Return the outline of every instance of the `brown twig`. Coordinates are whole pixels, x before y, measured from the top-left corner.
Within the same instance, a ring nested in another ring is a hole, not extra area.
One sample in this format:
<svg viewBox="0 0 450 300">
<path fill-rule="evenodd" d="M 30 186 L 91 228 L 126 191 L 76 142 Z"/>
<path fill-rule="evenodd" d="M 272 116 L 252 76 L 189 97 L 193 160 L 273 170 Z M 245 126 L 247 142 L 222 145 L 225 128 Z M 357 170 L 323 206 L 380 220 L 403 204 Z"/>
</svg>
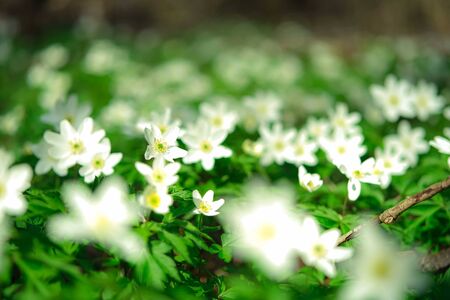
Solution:
<svg viewBox="0 0 450 300">
<path fill-rule="evenodd" d="M 445 190 L 450 187 L 450 176 L 444 180 L 440 182 L 434 184 L 428 187 L 422 191 L 414 195 L 407 198 L 396 205 L 386 210 L 379 215 L 370 220 L 369 223 L 374 222 L 372 223 L 378 224 L 382 223 L 386 224 L 390 224 L 395 222 L 398 217 L 405 211 L 411 207 L 425 200 L 429 199 L 435 195 Z M 356 237 L 364 226 L 364 223 L 356 227 L 343 235 L 338 239 L 338 245 L 346 242 Z"/>
<path fill-rule="evenodd" d="M 423 271 L 430 272 L 435 272 L 446 269 L 450 266 L 450 248 L 446 248 L 448 249 L 444 249 L 437 253 L 424 256 L 421 260 L 421 266 Z"/>
</svg>

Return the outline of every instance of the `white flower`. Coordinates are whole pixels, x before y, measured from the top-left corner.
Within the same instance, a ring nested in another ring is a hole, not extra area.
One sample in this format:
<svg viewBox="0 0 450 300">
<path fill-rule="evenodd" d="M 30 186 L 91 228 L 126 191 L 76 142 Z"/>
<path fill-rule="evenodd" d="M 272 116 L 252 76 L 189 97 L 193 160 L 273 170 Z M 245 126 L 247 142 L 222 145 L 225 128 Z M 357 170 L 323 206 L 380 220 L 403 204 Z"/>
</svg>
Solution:
<svg viewBox="0 0 450 300">
<path fill-rule="evenodd" d="M 312 192 L 316 190 L 322 186 L 323 182 L 321 179 L 319 174 L 312 174 L 308 173 L 304 166 L 300 165 L 298 171 L 298 176 L 300 185 L 304 188 L 310 192 Z"/>
<path fill-rule="evenodd" d="M 308 133 L 308 135 L 312 138 L 319 144 L 321 144 L 323 140 L 328 138 L 331 130 L 330 122 L 324 119 L 317 119 L 313 117 L 309 117 L 307 120 L 305 128 Z"/>
<path fill-rule="evenodd" d="M 202 166 L 206 170 L 212 170 L 215 163 L 215 159 L 230 157 L 232 155 L 232 151 L 228 148 L 221 145 L 227 136 L 227 132 L 222 130 L 220 131 L 212 130 L 207 123 L 199 123 L 185 134 L 182 139 L 185 144 L 189 147 L 188 154 L 183 159 L 183 163 L 190 164 L 200 161 Z"/>
<path fill-rule="evenodd" d="M 150 120 L 141 119 L 137 122 L 136 127 L 137 131 L 144 132 L 145 127 L 150 127 L 152 124 L 158 127 L 162 134 L 166 133 L 170 129 L 176 127 L 180 127 L 181 121 L 177 119 L 172 121 L 172 111 L 170 108 L 166 108 L 163 113 L 159 112 L 152 112 L 150 115 Z M 183 135 L 181 129 L 179 136 Z"/>
<path fill-rule="evenodd" d="M 117 46 L 111 42 L 107 40 L 97 40 L 91 47 L 86 54 L 83 65 L 86 71 L 93 74 L 104 74 L 109 72 L 114 71 L 120 67 L 128 59 L 127 54 L 121 49 Z"/>
<path fill-rule="evenodd" d="M 355 257 L 348 268 L 351 273 L 351 278 L 341 292 L 340 299 L 351 300 L 367 299 L 384 300 L 401 300 L 406 298 L 406 292 L 412 288 L 422 288 L 424 281 L 418 270 L 416 261 L 414 255 L 410 254 L 401 254 L 388 238 L 384 236 L 384 233 L 373 225 L 366 224 L 358 238 L 359 241 Z"/>
<path fill-rule="evenodd" d="M 448 120 L 450 120 L 450 106 L 449 106 L 445 108 L 443 112 L 443 116 Z"/>
<path fill-rule="evenodd" d="M 201 195 L 198 190 L 194 190 L 192 196 L 193 194 L 193 201 L 196 207 L 194 211 L 195 214 L 202 214 L 206 216 L 214 216 L 219 214 L 218 209 L 223 206 L 224 202 L 225 202 L 224 199 L 220 199 L 216 201 L 213 201 L 214 196 L 214 192 L 212 190 L 208 190 L 204 195 L 203 198 Z"/>
<path fill-rule="evenodd" d="M 336 106 L 335 110 L 328 113 L 329 117 L 329 121 L 332 128 L 335 132 L 342 133 L 346 135 L 353 135 L 359 133 L 360 129 L 357 124 L 361 121 L 361 115 L 357 112 L 349 113 L 347 105 L 340 103 Z"/>
<path fill-rule="evenodd" d="M 379 177 L 374 174 L 375 160 L 374 158 L 370 158 L 361 163 L 359 156 L 349 157 L 346 161 L 342 161 L 341 164 L 337 165 L 340 171 L 349 179 L 347 187 L 348 189 L 348 196 L 349 200 L 354 201 L 359 197 L 361 190 L 361 182 L 380 185 L 380 181 Z"/>
<path fill-rule="evenodd" d="M 252 156 L 259 157 L 261 156 L 264 150 L 264 147 L 261 142 L 257 141 L 252 141 L 248 139 L 247 139 L 243 142 L 242 147 L 244 152 Z"/>
<path fill-rule="evenodd" d="M 102 110 L 101 115 L 101 120 L 103 125 L 110 126 L 116 126 L 125 127 L 133 121 L 135 117 L 136 113 L 133 106 L 130 103 L 130 101 L 124 100 L 120 100 L 116 99 L 109 104 Z M 144 130 L 142 127 L 142 134 Z"/>
<path fill-rule="evenodd" d="M 119 163 L 122 158 L 122 153 L 111 153 L 111 147 L 109 139 L 104 139 L 102 142 L 103 148 L 98 152 L 94 153 L 92 157 L 89 160 L 81 162 L 81 167 L 79 171 L 79 174 L 84 177 L 85 182 L 89 183 L 93 182 L 95 178 L 100 176 L 102 174 L 108 176 L 114 173 L 114 167 Z"/>
<path fill-rule="evenodd" d="M 54 107 L 56 103 L 60 101 L 66 97 L 72 83 L 72 80 L 69 74 L 61 72 L 55 72 L 51 71 L 44 80 L 41 87 L 42 88 L 42 92 L 39 97 L 39 101 L 41 106 L 46 109 L 50 109 Z"/>
<path fill-rule="evenodd" d="M 290 152 L 286 159 L 289 162 L 294 164 L 298 166 L 303 164 L 313 166 L 317 164 L 317 158 L 314 153 L 317 151 L 318 145 L 314 142 L 308 139 L 306 131 L 299 131 L 293 143 L 293 146 L 289 148 Z"/>
<path fill-rule="evenodd" d="M 344 162 L 351 159 L 355 157 L 361 157 L 366 151 L 366 147 L 362 145 L 364 139 L 362 135 L 355 135 L 351 137 L 347 137 L 341 133 L 339 134 L 335 134 L 330 138 L 323 139 L 321 143 L 321 147 L 325 152 L 329 161 L 338 166 Z"/>
<path fill-rule="evenodd" d="M 50 146 L 48 153 L 53 157 L 59 160 L 59 164 L 61 168 L 69 168 L 78 163 L 88 161 L 93 153 L 100 152 L 105 148 L 105 145 L 101 144 L 101 141 L 105 135 L 104 130 L 100 130 L 94 131 L 94 121 L 90 118 L 85 118 L 77 130 L 66 120 L 61 121 L 60 126 L 60 134 L 49 131 L 46 131 L 44 135 L 44 139 Z"/>
<path fill-rule="evenodd" d="M 276 94 L 259 92 L 253 96 L 244 98 L 243 100 L 244 108 L 242 119 L 245 128 L 249 131 L 253 131 L 259 127 L 264 126 L 271 122 L 278 121 L 280 117 L 281 105 L 281 100 Z"/>
<path fill-rule="evenodd" d="M 92 110 L 91 106 L 87 103 L 79 104 L 76 95 L 72 95 L 65 100 L 66 101 L 61 101 L 56 104 L 51 111 L 41 117 L 42 122 L 52 125 L 56 128 L 60 125 L 61 121 L 66 120 L 73 126 L 76 127 L 80 126 L 83 120 L 90 115 Z"/>
<path fill-rule="evenodd" d="M 384 86 L 375 85 L 370 88 L 372 96 L 381 109 L 386 119 L 392 122 L 397 121 L 401 117 L 414 117 L 414 109 L 413 100 L 411 92 L 411 87 L 408 82 L 401 80 L 397 80 L 394 76 L 390 75 L 386 79 Z"/>
<path fill-rule="evenodd" d="M 444 137 L 438 136 L 436 136 L 429 144 L 433 147 L 435 148 L 441 153 L 448 155 L 450 155 L 450 140 Z M 450 169 L 450 156 L 448 159 L 448 165 Z"/>
<path fill-rule="evenodd" d="M 35 167 L 35 171 L 37 175 L 42 175 L 47 173 L 52 170 L 59 176 L 66 176 L 68 172 L 68 167 L 63 166 L 59 163 L 59 159 L 57 159 L 50 155 L 49 152 L 51 145 L 44 140 L 46 139 L 42 139 L 38 144 L 32 146 L 32 151 L 39 159 L 39 160 Z"/>
<path fill-rule="evenodd" d="M 163 190 L 167 190 L 168 186 L 172 185 L 178 181 L 178 176 L 176 175 L 182 165 L 178 163 L 173 163 L 165 164 L 163 159 L 154 159 L 152 167 L 144 163 L 136 162 L 135 165 L 136 169 L 147 179 L 148 183 L 154 186 L 159 189 Z"/>
<path fill-rule="evenodd" d="M 296 133 L 294 129 L 291 129 L 284 131 L 283 130 L 281 123 L 275 123 L 270 130 L 267 126 L 260 127 L 261 142 L 265 150 L 262 154 L 261 159 L 261 164 L 265 166 L 269 165 L 274 162 L 279 165 L 282 165 L 290 156 L 292 152 L 293 142 Z"/>
<path fill-rule="evenodd" d="M 138 201 L 142 207 L 149 211 L 153 211 L 159 214 L 165 214 L 169 212 L 169 208 L 173 203 L 173 198 L 164 190 L 158 189 L 154 186 L 150 185 L 144 190 L 143 194 L 139 195 Z"/>
<path fill-rule="evenodd" d="M 413 103 L 415 107 L 416 113 L 419 120 L 424 121 L 429 119 L 430 115 L 440 113 L 444 105 L 444 99 L 437 94 L 437 90 L 435 85 L 431 84 L 421 81 L 413 91 Z"/>
<path fill-rule="evenodd" d="M 13 160 L 12 156 L 4 150 L 0 148 L 0 218 L 1 220 L 4 214 L 21 215 L 26 211 L 27 203 L 22 193 L 29 188 L 32 175 L 32 170 L 28 165 L 22 164 L 11 167 Z"/>
<path fill-rule="evenodd" d="M 383 188 L 387 188 L 391 182 L 391 178 L 393 175 L 398 176 L 404 174 L 408 167 L 408 164 L 401 158 L 401 153 L 397 152 L 389 147 L 387 144 L 385 150 L 377 149 L 375 151 L 375 156 L 376 160 L 375 165 L 373 172 L 374 175 L 379 177 L 381 186 Z"/>
<path fill-rule="evenodd" d="M 144 134 L 148 144 L 147 149 L 145 153 L 145 159 L 149 160 L 153 158 L 160 159 L 164 159 L 172 163 L 174 159 L 180 158 L 186 156 L 187 152 L 177 146 L 177 140 L 180 134 L 180 130 L 179 127 L 175 127 L 169 128 L 166 132 L 162 133 L 158 126 L 151 124 L 150 128 L 145 128 Z"/>
<path fill-rule="evenodd" d="M 320 229 L 315 219 L 311 217 L 306 217 L 303 222 L 302 227 L 303 234 L 301 235 L 302 239 L 298 246 L 298 249 L 305 264 L 313 266 L 325 273 L 329 277 L 334 277 L 336 274 L 335 262 L 339 262 L 347 259 L 351 257 L 353 252 L 352 249 L 337 247 L 337 241 L 340 235 L 339 230 L 335 229 L 328 230 L 320 234 Z"/>
<path fill-rule="evenodd" d="M 403 158 L 405 159 L 409 166 L 416 166 L 418 159 L 418 155 L 428 152 L 429 146 L 425 138 L 425 130 L 420 127 L 412 129 L 408 121 L 404 120 L 399 123 L 397 135 L 391 135 L 386 137 L 386 143 L 400 152 Z"/>
<path fill-rule="evenodd" d="M 261 183 L 257 184 L 254 183 L 247 186 L 242 201 L 231 203 L 224 209 L 220 216 L 227 231 L 233 235 L 233 241 L 232 245 L 235 252 L 236 256 L 249 260 L 257 264 L 269 276 L 279 279 L 291 273 L 295 268 L 295 252 L 294 248 L 300 235 L 299 222 L 293 214 L 294 208 L 293 200 L 294 198 L 293 193 L 285 187 L 277 187 L 267 186 Z"/>
<path fill-rule="evenodd" d="M 206 119 L 210 126 L 212 126 L 216 130 L 223 130 L 230 134 L 233 131 L 238 118 L 237 114 L 229 109 L 226 102 L 222 101 L 219 101 L 210 103 L 208 102 L 203 102 L 200 107 L 201 117 L 199 118 Z"/>
<path fill-rule="evenodd" d="M 66 48 L 63 46 L 59 44 L 54 44 L 49 46 L 43 50 L 38 54 L 38 58 L 39 64 L 43 64 L 44 66 L 52 69 L 56 69 L 62 67 L 68 60 L 69 54 Z"/>
<path fill-rule="evenodd" d="M 10 135 L 14 135 L 23 123 L 22 121 L 24 116 L 24 111 L 25 113 L 24 107 L 21 105 L 17 105 L 15 108 L 4 114 L 0 116 L 0 131 L 6 134 Z"/>
<path fill-rule="evenodd" d="M 65 215 L 61 214 L 50 219 L 48 225 L 49 236 L 56 240 L 73 240 L 79 242 L 86 240 L 100 243 L 114 251 L 117 251 L 119 255 L 131 261 L 136 261 L 140 259 L 145 252 L 145 247 L 143 241 L 135 234 L 131 230 L 131 226 L 138 221 L 138 211 L 127 199 L 127 191 L 125 182 L 118 178 L 109 178 L 102 183 L 93 195 L 85 186 L 75 183 L 65 185 L 63 189 L 63 198 L 69 209 L 69 214 Z"/>
</svg>

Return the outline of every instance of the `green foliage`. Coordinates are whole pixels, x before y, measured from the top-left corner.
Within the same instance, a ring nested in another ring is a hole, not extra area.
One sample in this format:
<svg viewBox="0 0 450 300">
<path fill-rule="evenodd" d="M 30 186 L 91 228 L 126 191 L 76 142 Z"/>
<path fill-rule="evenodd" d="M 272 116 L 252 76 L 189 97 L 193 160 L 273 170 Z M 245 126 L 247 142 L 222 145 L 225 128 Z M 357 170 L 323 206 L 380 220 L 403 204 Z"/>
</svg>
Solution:
<svg viewBox="0 0 450 300">
<path fill-rule="evenodd" d="M 255 175 L 274 182 L 284 179 L 296 187 L 298 210 L 314 215 L 324 229 L 338 228 L 345 233 L 367 218 L 396 204 L 400 200 L 448 176 L 446 157 L 433 150 L 419 160 L 418 165 L 400 177 L 394 177 L 391 186 L 385 190 L 373 185 L 363 186 L 361 197 L 355 202 L 346 201 L 346 181 L 330 163 L 321 163 L 313 169 L 325 179 L 324 186 L 312 194 L 298 187 L 297 168 L 290 165 L 261 168 L 258 159 L 242 152 L 242 141 L 256 137 L 240 127 L 224 142 L 235 152 L 231 158 L 217 161 L 214 170 L 205 173 L 199 165 L 182 165 L 179 182 L 169 188 L 175 204 L 165 216 L 153 214 L 133 229 L 149 246 L 145 259 L 136 265 L 126 263 L 96 244 L 66 242 L 57 244 L 48 239 L 45 225 L 50 216 L 67 210 L 60 193 L 62 184 L 69 180 L 82 181 L 74 169 L 63 179 L 53 173 L 33 178 L 32 187 L 24 193 L 29 207 L 24 215 L 14 218 L 0 277 L 0 299 L 7 299 L 261 299 L 276 300 L 304 298 L 333 299 L 345 279 L 344 271 L 331 280 L 312 267 L 303 267 L 294 275 L 281 282 L 273 282 L 251 266 L 234 257 L 232 252 L 233 236 L 225 231 L 216 219 L 193 215 L 192 190 L 199 189 L 202 194 L 210 188 L 229 202 L 242 195 L 242 184 Z M 325 77 L 313 64 L 311 55 L 302 50 L 281 50 L 302 60 L 302 78 L 286 86 L 280 86 L 255 79 L 244 88 L 230 87 L 219 78 L 210 59 L 201 52 L 201 42 L 214 46 L 215 37 L 232 49 L 236 41 L 232 38 L 234 31 L 231 27 L 213 31 L 203 31 L 167 38 L 156 36 L 141 46 L 133 37 L 108 36 L 129 53 L 132 58 L 151 69 L 171 60 L 186 59 L 198 67 L 199 73 L 210 79 L 214 94 L 227 94 L 239 99 L 260 90 L 273 90 L 290 100 L 286 110 L 295 116 L 287 123 L 302 125 L 306 116 L 317 114 L 294 106 L 305 92 L 312 96 L 326 91 L 331 100 L 346 100 L 353 109 L 363 109 L 365 98 L 352 97 L 349 87 L 356 81 L 366 92 L 370 84 L 379 82 L 391 72 L 413 79 L 426 79 L 434 81 L 445 94 L 450 78 L 448 57 L 423 49 L 416 61 L 405 62 L 393 60 L 380 75 L 367 71 L 358 55 L 340 60 L 342 71 L 336 78 Z M 24 107 L 25 116 L 15 134 L 2 134 L 2 145 L 14 154 L 17 161 L 36 166 L 37 159 L 30 153 L 29 144 L 38 142 L 48 127 L 39 120 L 44 111 L 38 103 L 40 92 L 26 83 L 27 71 L 34 59 L 33 54 L 41 48 L 18 38 L 14 43 L 12 57 L 0 67 L 0 108 L 3 114 L 19 105 Z M 450 195 L 447 191 L 405 212 L 395 224 L 383 228 L 395 235 L 403 249 L 417 248 L 421 253 L 436 252 L 450 244 Z M 85 73 L 82 66 L 85 53 L 92 41 L 69 31 L 61 31 L 40 39 L 37 46 L 60 42 L 70 49 L 72 55 L 64 71 L 71 75 L 73 84 L 70 91 L 94 106 L 93 116 L 97 118 L 114 94 L 115 78 L 132 70 L 121 70 L 120 74 L 94 75 Z M 143 190 L 146 180 L 135 170 L 134 163 L 143 159 L 146 144 L 143 137 L 135 138 L 127 136 L 118 128 L 110 128 L 108 132 L 114 151 L 123 152 L 125 156 L 114 172 L 126 180 L 133 195 Z M 395 128 L 388 124 L 373 125 L 363 119 L 362 126 L 369 152 L 379 146 L 384 135 L 394 132 Z M 424 296 L 432 299 L 447 296 L 450 274 L 432 275 L 435 284 Z M 264 28 L 248 32 L 241 28 L 244 39 L 276 39 L 275 32 Z M 440 134 L 446 120 L 436 119 L 425 125 L 428 139 Z M 179 106 L 187 113 L 203 99 L 192 99 L 188 104 Z M 147 98 L 149 112 L 162 103 Z M 441 62 L 435 70 L 426 66 L 434 58 Z M 166 96 L 177 91 L 175 84 L 167 87 Z M 393 58 L 397 56 L 388 44 L 385 48 Z M 325 162 L 324 154 L 319 152 L 319 161 Z M 90 185 L 93 190 L 102 179 Z"/>
</svg>

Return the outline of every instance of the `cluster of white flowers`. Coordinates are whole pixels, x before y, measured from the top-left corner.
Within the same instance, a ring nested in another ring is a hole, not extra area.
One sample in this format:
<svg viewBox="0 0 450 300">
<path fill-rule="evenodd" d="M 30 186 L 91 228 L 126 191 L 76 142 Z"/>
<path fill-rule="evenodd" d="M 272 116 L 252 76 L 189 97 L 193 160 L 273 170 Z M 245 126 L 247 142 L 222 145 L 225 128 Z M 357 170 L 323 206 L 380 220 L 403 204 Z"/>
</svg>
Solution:
<svg viewBox="0 0 450 300">
<path fill-rule="evenodd" d="M 205 170 L 210 170 L 214 167 L 215 159 L 231 156 L 231 150 L 221 145 L 228 133 L 234 129 L 237 116 L 228 110 L 224 102 L 217 103 L 220 110 L 215 112 L 209 102 L 201 106 L 201 114 L 197 123 L 190 126 L 186 133 L 179 127 L 180 121 L 171 119 L 171 109 L 166 109 L 162 116 L 153 114 L 150 122 L 142 122 L 140 126 L 145 126 L 144 133 L 148 144 L 144 159 L 149 160 L 153 159 L 152 167 L 138 161 L 135 165 L 137 169 L 147 180 L 148 186 L 139 197 L 140 204 L 148 210 L 161 214 L 167 213 L 174 200 L 168 191 L 169 187 L 178 181 L 177 174 L 181 166 L 175 159 L 183 158 L 183 162 L 187 164 L 199 162 Z M 202 199 L 198 191 L 194 191 L 193 197 L 196 208 L 195 212 L 210 216 L 218 214 L 217 209 L 223 205 L 223 199 L 213 203 L 213 192 L 209 190 Z M 188 151 L 179 148 L 177 141 L 179 137 L 188 147 Z"/>
<path fill-rule="evenodd" d="M 177 174 L 181 166 L 179 162 L 174 162 L 174 159 L 178 159 L 186 156 L 187 152 L 179 147 L 177 141 L 180 136 L 181 132 L 177 122 L 171 122 L 171 110 L 167 110 L 159 120 L 164 122 L 159 122 L 154 118 L 155 123 L 151 122 L 145 124 L 144 132 L 145 138 L 148 144 L 145 154 L 145 159 L 149 160 L 153 159 L 152 167 L 145 163 L 137 162 L 135 165 L 137 169 L 146 179 L 148 184 L 143 193 L 138 196 L 138 200 L 141 206 L 147 211 L 153 211 L 160 214 L 164 214 L 169 212 L 169 208 L 173 203 L 173 198 L 168 192 L 169 186 L 177 182 L 178 178 Z"/>
<path fill-rule="evenodd" d="M 441 110 L 444 104 L 444 100 L 443 97 L 438 95 L 436 87 L 433 84 L 422 81 L 415 86 L 405 80 L 400 80 L 391 75 L 386 78 L 384 86 L 374 85 L 371 88 L 371 94 L 377 104 L 380 108 L 386 120 L 393 122 L 397 121 L 400 117 L 411 118 L 417 117 L 420 121 L 425 121 L 429 119 L 431 115 L 438 114 Z"/>
<path fill-rule="evenodd" d="M 69 98 L 67 102 L 56 106 L 54 111 L 48 114 L 43 116 L 43 120 L 54 125 L 59 124 L 59 132 L 46 131 L 43 140 L 38 144 L 32 147 L 33 152 L 39 159 L 35 169 L 36 173 L 40 175 L 44 174 L 52 170 L 60 176 L 66 176 L 69 169 L 77 164 L 81 166 L 79 171 L 80 175 L 84 177 L 85 182 L 89 183 L 102 174 L 106 176 L 110 175 L 114 172 L 113 168 L 117 165 L 122 158 L 122 153 L 111 153 L 111 145 L 109 139 L 105 137 L 105 131 L 101 129 L 95 131 L 93 118 L 85 117 L 90 111 L 90 106 L 77 106 L 77 101 L 73 98 Z"/>
<path fill-rule="evenodd" d="M 208 171 L 214 169 L 215 161 L 217 159 L 230 157 L 232 154 L 232 150 L 222 145 L 229 133 L 233 131 L 237 120 L 237 114 L 230 110 L 227 106 L 225 102 L 206 102 L 201 105 L 200 112 L 197 122 L 188 126 L 185 134 L 183 135 L 182 140 L 188 147 L 188 153 L 183 159 L 183 163 L 190 164 L 200 162 L 203 168 Z"/>
<path fill-rule="evenodd" d="M 230 89 L 237 90 L 242 90 L 252 84 L 264 86 L 270 85 L 277 86 L 285 86 L 291 84 L 300 77 L 302 70 L 301 62 L 297 57 L 290 55 L 276 52 L 271 54 L 262 47 L 256 48 L 244 47 L 241 49 L 236 49 L 225 51 L 221 51 L 214 61 L 214 68 L 217 74 L 220 78 Z M 280 48 L 275 43 L 272 48 Z"/>
<path fill-rule="evenodd" d="M 342 103 L 338 103 L 335 110 L 329 111 L 327 119 L 308 118 L 305 127 L 297 131 L 292 128 L 284 129 L 275 115 L 263 122 L 259 122 L 260 139 L 254 142 L 247 140 L 243 146 L 244 151 L 251 155 L 259 157 L 262 165 L 267 166 L 274 163 L 281 165 L 285 163 L 290 163 L 299 167 L 299 184 L 310 192 L 314 191 L 323 184 L 319 174 L 309 174 L 304 166 L 315 167 L 318 163 L 316 152 L 320 149 L 325 153 L 328 161 L 335 165 L 341 173 L 348 178 L 348 199 L 357 200 L 361 192 L 361 183 L 375 184 L 385 188 L 389 186 L 392 176 L 403 175 L 409 167 L 414 167 L 417 163 L 420 154 L 426 153 L 429 149 L 423 128 L 411 128 L 410 124 L 404 120 L 399 123 L 397 134 L 387 135 L 384 141 L 384 149 L 379 148 L 375 149 L 375 156 L 362 159 L 367 150 L 359 123 L 362 116 L 356 112 L 349 112 L 348 107 Z M 445 154 L 443 138 L 437 137 L 439 144 L 438 148 Z M 437 145 L 435 141 L 431 145 Z"/>
<path fill-rule="evenodd" d="M 39 100 L 42 107 L 47 108 L 51 108 L 59 101 L 65 97 L 71 86 L 71 78 L 69 74 L 60 70 L 67 62 L 69 58 L 68 50 L 63 46 L 59 44 L 54 44 L 44 49 L 36 55 L 35 60 L 28 73 L 28 81 L 29 85 L 41 89 L 41 94 Z"/>
<path fill-rule="evenodd" d="M 301 215 L 294 210 L 294 196 L 287 187 L 269 186 L 260 182 L 249 184 L 242 200 L 238 203 L 230 206 L 224 212 L 222 219 L 225 227 L 233 236 L 233 246 L 238 256 L 254 262 L 260 266 L 268 275 L 280 280 L 290 274 L 296 269 L 295 257 L 300 256 L 305 264 L 316 267 L 330 277 L 334 277 L 336 273 L 335 263 L 350 258 L 353 250 L 347 248 L 337 247 L 337 241 L 340 234 L 339 230 L 335 229 L 320 233 L 320 227 L 313 217 Z"/>
</svg>

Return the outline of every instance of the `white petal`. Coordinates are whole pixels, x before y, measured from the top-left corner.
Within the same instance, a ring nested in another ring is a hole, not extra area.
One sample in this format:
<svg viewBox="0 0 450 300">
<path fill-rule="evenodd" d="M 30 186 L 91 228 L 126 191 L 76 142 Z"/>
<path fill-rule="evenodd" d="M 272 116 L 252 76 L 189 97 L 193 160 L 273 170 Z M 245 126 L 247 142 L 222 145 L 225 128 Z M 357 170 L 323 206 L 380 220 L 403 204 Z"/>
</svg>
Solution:
<svg viewBox="0 0 450 300">
<path fill-rule="evenodd" d="M 208 171 L 213 169 L 215 162 L 214 158 L 213 158 L 209 156 L 208 157 L 204 157 L 201 162 L 202 166 L 204 169 L 204 170 Z"/>
<path fill-rule="evenodd" d="M 339 247 L 330 251 L 327 256 L 328 258 L 337 262 L 342 261 L 348 259 L 352 256 L 353 252 L 353 250 L 348 248 Z"/>
<path fill-rule="evenodd" d="M 208 190 L 204 195 L 203 197 L 203 201 L 208 202 L 206 203 L 211 203 L 213 201 L 214 193 L 212 190 Z"/>
<path fill-rule="evenodd" d="M 216 211 L 217 210 L 224 205 L 225 201 L 224 199 L 220 199 L 216 201 L 211 204 L 211 206 L 212 210 Z"/>
<path fill-rule="evenodd" d="M 329 277 L 334 277 L 336 274 L 336 270 L 334 264 L 330 262 L 327 260 L 322 259 L 317 262 L 316 263 L 317 268 L 322 271 Z"/>
<path fill-rule="evenodd" d="M 22 192 L 27 189 L 29 188 L 32 175 L 32 171 L 31 167 L 25 164 L 20 164 L 22 165 L 13 166 L 9 171 L 7 182 L 8 187 L 10 187 L 17 191 Z"/>
<path fill-rule="evenodd" d="M 354 201 L 359 197 L 361 190 L 361 184 L 358 180 L 354 179 L 350 179 L 348 182 L 348 196 L 349 200 Z"/>
<path fill-rule="evenodd" d="M 135 165 L 135 166 L 139 173 L 140 173 L 145 176 L 150 176 L 152 174 L 153 170 L 150 166 L 144 163 L 140 162 L 136 162 Z"/>
</svg>

